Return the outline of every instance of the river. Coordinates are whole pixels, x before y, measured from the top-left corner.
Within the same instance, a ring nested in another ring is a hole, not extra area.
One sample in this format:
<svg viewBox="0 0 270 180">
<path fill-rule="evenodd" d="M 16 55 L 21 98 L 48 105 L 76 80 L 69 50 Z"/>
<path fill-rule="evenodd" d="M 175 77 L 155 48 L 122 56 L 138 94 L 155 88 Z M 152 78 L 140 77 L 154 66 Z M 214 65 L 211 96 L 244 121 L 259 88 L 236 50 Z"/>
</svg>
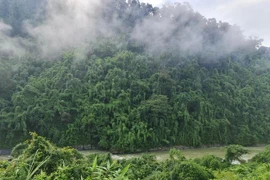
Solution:
<svg viewBox="0 0 270 180">
<path fill-rule="evenodd" d="M 224 147 L 214 147 L 210 148 L 201 148 L 189 149 L 181 150 L 181 151 L 186 158 L 198 158 L 202 157 L 206 155 L 214 155 L 223 158 L 225 157 L 226 148 Z M 114 159 L 127 159 L 135 157 L 139 157 L 143 154 L 152 154 L 156 156 L 158 161 L 160 161 L 165 160 L 169 158 L 169 151 L 167 150 L 161 150 L 159 151 L 155 151 L 143 153 L 128 154 L 112 155 L 113 160 Z M 243 159 L 246 160 L 250 159 L 255 155 L 258 153 L 262 152 L 264 150 L 264 146 L 261 146 L 257 147 L 244 147 L 249 150 L 249 154 L 243 155 Z M 88 150 L 90 151 L 80 151 L 82 154 L 86 156 L 93 153 L 109 153 L 106 151 Z M 10 157 L 6 156 L 0 156 L 0 160 L 6 160 Z"/>
<path fill-rule="evenodd" d="M 226 147 L 214 147 L 210 148 L 198 148 L 181 150 L 181 151 L 186 158 L 199 158 L 208 155 L 214 155 L 223 158 L 225 157 L 226 149 Z M 156 156 L 158 161 L 160 161 L 165 160 L 169 158 L 169 151 L 167 150 L 161 150 L 159 151 L 155 151 L 142 153 L 128 154 L 112 155 L 112 158 L 115 159 L 127 159 L 135 157 L 139 157 L 143 154 L 152 154 Z M 249 160 L 250 159 L 257 154 L 263 151 L 265 146 L 261 146 L 257 147 L 244 147 L 250 152 L 247 154 L 243 155 L 243 159 L 245 160 Z M 108 153 L 105 151 L 99 151 L 92 150 L 88 151 L 80 151 L 85 155 L 87 155 L 93 153 Z"/>
</svg>

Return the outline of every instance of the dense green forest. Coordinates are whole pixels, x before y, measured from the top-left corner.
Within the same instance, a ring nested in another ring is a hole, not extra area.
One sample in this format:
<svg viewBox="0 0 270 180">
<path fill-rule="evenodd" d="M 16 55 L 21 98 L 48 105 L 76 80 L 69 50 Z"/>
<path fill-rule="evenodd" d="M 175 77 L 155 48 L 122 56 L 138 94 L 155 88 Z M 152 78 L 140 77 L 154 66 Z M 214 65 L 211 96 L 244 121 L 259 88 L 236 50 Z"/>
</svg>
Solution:
<svg viewBox="0 0 270 180">
<path fill-rule="evenodd" d="M 29 138 L 29 132 L 36 132 L 59 146 L 91 145 L 92 147 L 109 150 L 113 152 L 131 152 L 147 150 L 158 147 L 180 145 L 190 146 L 235 144 L 250 145 L 270 142 L 270 73 L 269 68 L 270 52 L 269 48 L 261 46 L 261 40 L 244 37 L 238 27 L 211 19 L 206 19 L 187 4 L 174 4 L 159 8 L 134 0 L 127 1 L 123 0 L 109 1 L 99 5 L 99 15 L 90 34 L 96 34 L 82 43 L 64 46 L 56 54 L 48 55 L 44 48 L 47 41 L 30 32 L 25 26 L 30 24 L 36 32 L 53 18 L 48 8 L 52 2 L 44 0 L 0 0 L 0 148 L 9 148 Z M 189 161 L 184 166 L 198 168 Z M 79 38 L 81 34 L 89 35 L 83 31 L 73 35 Z M 100 27 L 106 27 L 106 32 L 101 31 Z M 65 31 L 73 28 L 71 23 Z M 13 45 L 6 46 L 9 41 Z M 5 47 L 13 47 L 12 51 Z M 22 53 L 17 53 L 19 48 Z M 49 43 L 46 50 L 50 47 Z"/>
</svg>

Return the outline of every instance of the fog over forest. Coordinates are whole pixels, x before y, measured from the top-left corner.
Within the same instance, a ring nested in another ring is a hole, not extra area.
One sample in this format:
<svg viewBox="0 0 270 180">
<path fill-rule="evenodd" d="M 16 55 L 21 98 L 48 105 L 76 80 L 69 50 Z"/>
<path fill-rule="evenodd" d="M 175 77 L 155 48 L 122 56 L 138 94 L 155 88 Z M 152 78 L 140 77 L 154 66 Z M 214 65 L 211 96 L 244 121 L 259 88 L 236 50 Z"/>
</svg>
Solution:
<svg viewBox="0 0 270 180">
<path fill-rule="evenodd" d="M 263 45 L 270 46 L 270 36 L 268 30 L 270 27 L 268 22 L 270 14 L 267 7 L 270 7 L 270 1 L 266 0 L 209 0 L 205 1 L 197 0 L 189 0 L 188 2 L 192 6 L 194 10 L 198 12 L 207 18 L 214 18 L 218 21 L 222 21 L 239 26 L 243 32 L 245 36 L 249 37 L 250 36 L 264 38 Z M 171 3 L 178 2 L 182 3 L 186 1 L 182 0 L 141 0 L 140 2 L 150 3 L 155 6 L 162 7 L 162 5 L 169 2 Z"/>
<path fill-rule="evenodd" d="M 6 17 L 0 22 L 1 44 L 1 51 L 9 54 L 24 55 L 30 51 L 32 53 L 40 53 L 45 56 L 52 56 L 58 54 L 65 49 L 83 47 L 85 43 L 96 40 L 99 37 L 112 37 L 118 34 L 128 34 L 128 39 L 147 45 L 148 50 L 154 53 L 167 51 L 167 49 L 179 51 L 180 50 L 186 53 L 200 53 L 213 52 L 221 56 L 225 54 L 247 46 L 247 39 L 242 34 L 241 30 L 236 26 L 232 26 L 227 23 L 219 22 L 214 19 L 206 19 L 200 14 L 194 11 L 190 5 L 186 3 L 182 4 L 179 3 L 169 4 L 157 12 L 161 15 L 150 15 L 159 9 L 155 8 L 149 4 L 142 3 L 142 7 L 137 7 L 139 11 L 129 8 L 124 9 L 125 4 L 119 4 L 119 12 L 107 9 L 114 2 L 108 1 L 103 2 L 99 0 L 89 1 L 62 0 L 58 1 L 48 0 L 40 0 L 36 2 L 27 1 L 29 5 L 34 7 L 27 13 L 27 3 L 23 4 L 17 4 L 22 10 L 12 14 L 12 8 L 9 12 L 7 8 L 3 5 L 10 6 L 14 5 L 10 1 L 10 5 L 3 1 L 2 8 L 13 16 L 10 18 Z M 122 15 L 128 13 L 134 15 L 133 19 Z M 14 22 L 9 23 L 8 21 L 14 18 Z M 223 49 L 222 53 L 215 49 Z M 32 50 L 36 47 L 36 51 Z"/>
</svg>

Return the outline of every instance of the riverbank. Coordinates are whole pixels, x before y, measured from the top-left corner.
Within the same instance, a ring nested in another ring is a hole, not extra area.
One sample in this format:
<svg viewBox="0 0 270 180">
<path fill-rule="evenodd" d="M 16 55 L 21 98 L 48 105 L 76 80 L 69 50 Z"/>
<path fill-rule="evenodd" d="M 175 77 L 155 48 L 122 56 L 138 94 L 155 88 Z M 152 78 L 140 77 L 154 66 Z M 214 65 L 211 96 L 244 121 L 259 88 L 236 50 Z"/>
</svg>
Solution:
<svg viewBox="0 0 270 180">
<path fill-rule="evenodd" d="M 182 148 L 173 147 L 179 149 L 180 149 L 183 154 L 186 158 L 191 158 L 191 159 L 195 158 L 199 158 L 208 155 L 214 155 L 218 157 L 224 158 L 225 156 L 226 148 L 227 147 L 224 146 L 220 147 L 215 147 L 195 148 Z M 152 154 L 156 156 L 158 161 L 162 161 L 168 159 L 169 157 L 169 148 L 167 149 L 158 149 L 152 150 L 148 152 L 131 153 L 125 154 L 112 154 L 112 158 L 115 159 L 128 159 L 141 156 L 144 154 Z M 263 151 L 265 147 L 264 145 L 259 145 L 261 146 L 251 147 L 245 147 L 249 152 L 249 153 L 243 156 L 243 159 L 247 160 L 251 158 L 257 154 Z M 90 154 L 97 153 L 101 154 L 110 153 L 109 151 L 95 150 L 81 150 L 80 152 L 84 155 L 86 156 Z M 9 157 L 9 155 L 0 155 L 0 160 L 7 160 Z"/>
<path fill-rule="evenodd" d="M 168 151 L 171 149 L 184 150 L 200 149 L 217 148 L 226 148 L 227 145 L 213 144 L 215 145 L 203 145 L 199 147 L 186 146 L 178 145 L 173 146 L 161 147 L 152 148 L 148 150 L 143 150 L 139 149 L 134 152 L 122 152 L 111 150 L 103 150 L 96 147 L 90 145 L 82 146 L 75 146 L 72 148 L 74 148 L 80 151 L 91 151 L 96 152 L 94 151 L 101 152 L 109 152 L 115 155 L 135 154 L 146 153 L 153 153 L 161 151 Z M 257 148 L 263 147 L 263 148 L 267 145 L 265 144 L 256 144 L 258 145 L 250 146 L 246 146 L 245 148 Z"/>
<path fill-rule="evenodd" d="M 12 150 L 4 149 L 0 149 L 0 156 L 3 156 L 10 155 Z"/>
<path fill-rule="evenodd" d="M 216 147 L 200 148 L 196 148 L 182 149 L 181 151 L 186 158 L 194 159 L 195 158 L 200 158 L 207 155 L 214 155 L 218 157 L 225 158 L 226 148 L 225 146 L 222 147 Z M 168 159 L 169 157 L 169 149 L 167 150 L 156 150 L 148 152 L 135 153 L 125 154 L 112 154 L 112 158 L 115 159 L 128 159 L 136 157 L 140 157 L 144 154 L 150 154 L 155 155 L 158 161 L 162 161 Z M 266 146 L 259 146 L 255 147 L 244 147 L 250 152 L 242 157 L 245 161 L 250 159 L 257 154 L 263 151 L 265 147 Z M 102 154 L 110 152 L 106 151 L 92 150 L 89 150 L 85 151 L 80 151 L 83 155 L 87 156 L 87 155 L 95 153 L 100 153 Z"/>
</svg>

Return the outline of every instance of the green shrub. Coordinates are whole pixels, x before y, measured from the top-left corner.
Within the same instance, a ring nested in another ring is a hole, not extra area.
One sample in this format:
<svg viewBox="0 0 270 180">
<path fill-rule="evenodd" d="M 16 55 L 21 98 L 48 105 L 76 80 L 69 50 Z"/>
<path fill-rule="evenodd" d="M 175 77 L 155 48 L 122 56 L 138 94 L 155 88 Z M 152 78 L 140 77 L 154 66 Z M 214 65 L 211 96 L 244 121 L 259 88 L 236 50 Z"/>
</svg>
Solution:
<svg viewBox="0 0 270 180">
<path fill-rule="evenodd" d="M 270 163 L 270 145 L 266 146 L 264 151 L 260 153 L 259 153 L 253 157 L 250 161 L 260 163 Z"/>
<path fill-rule="evenodd" d="M 28 148 L 28 144 L 26 143 L 21 143 L 17 144 L 12 150 L 11 155 L 12 156 L 15 158 L 19 157 L 22 153 L 23 155 L 23 151 Z"/>
<path fill-rule="evenodd" d="M 181 164 L 175 166 L 175 167 L 172 171 L 172 179 L 178 179 L 195 180 L 206 180 L 213 179 L 214 177 L 212 173 L 210 171 L 203 167 L 193 162 L 189 161 L 187 161 L 180 163 Z"/>
<path fill-rule="evenodd" d="M 205 167 L 208 168 L 215 170 L 223 168 L 225 165 L 225 163 L 224 163 L 222 158 L 212 155 L 206 155 L 208 156 L 203 156 L 205 157 L 195 159 L 194 162 L 195 162 L 200 165 Z"/>
<path fill-rule="evenodd" d="M 232 161 L 236 160 L 240 162 L 244 162 L 245 161 L 241 159 L 241 158 L 243 154 L 247 154 L 248 153 L 248 149 L 247 151 L 243 146 L 239 145 L 231 145 L 225 148 L 228 150 L 226 150 L 225 159 L 228 163 L 232 163 Z"/>
</svg>

